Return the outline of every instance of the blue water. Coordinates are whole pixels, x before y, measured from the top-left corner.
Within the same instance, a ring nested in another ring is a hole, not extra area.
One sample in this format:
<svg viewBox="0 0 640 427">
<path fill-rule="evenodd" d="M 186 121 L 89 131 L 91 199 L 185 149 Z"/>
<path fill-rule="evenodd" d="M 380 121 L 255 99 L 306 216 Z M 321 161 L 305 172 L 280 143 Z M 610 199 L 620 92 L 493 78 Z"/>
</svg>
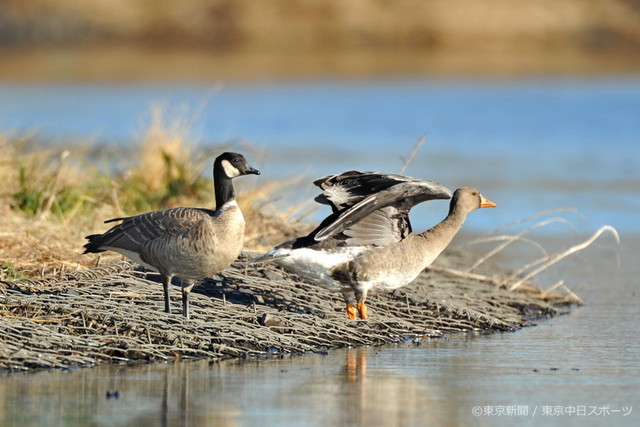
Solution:
<svg viewBox="0 0 640 427">
<path fill-rule="evenodd" d="M 265 150 L 265 158 L 260 160 L 263 179 L 305 176 L 297 188 L 298 196 L 280 202 L 285 205 L 308 199 L 315 193 L 310 183 L 313 178 L 350 169 L 396 171 L 415 142 L 423 135 L 428 139 L 404 173 L 431 179 L 453 188 L 463 185 L 475 185 L 500 208 L 471 217 L 466 227 L 481 233 L 551 208 L 570 207 L 580 212 L 564 214 L 580 232 L 589 232 L 603 224 L 611 224 L 623 232 L 636 232 L 640 212 L 640 75 L 622 78 L 474 80 L 405 80 L 269 82 L 213 85 L 54 85 L 48 84 L 0 85 L 0 131 L 17 134 L 35 131 L 42 137 L 63 144 L 71 139 L 94 144 L 125 144 L 139 137 L 148 122 L 150 105 L 165 103 L 168 117 L 185 116 L 192 120 L 191 137 L 203 146 L 232 143 L 238 151 L 247 151 L 249 145 Z M 416 228 L 427 227 L 446 213 L 446 202 L 433 202 L 433 206 L 422 207 L 414 213 Z M 570 232 L 572 228 L 559 224 L 548 228 L 549 232 Z M 313 219 L 320 219 L 325 212 L 319 211 Z"/>
</svg>

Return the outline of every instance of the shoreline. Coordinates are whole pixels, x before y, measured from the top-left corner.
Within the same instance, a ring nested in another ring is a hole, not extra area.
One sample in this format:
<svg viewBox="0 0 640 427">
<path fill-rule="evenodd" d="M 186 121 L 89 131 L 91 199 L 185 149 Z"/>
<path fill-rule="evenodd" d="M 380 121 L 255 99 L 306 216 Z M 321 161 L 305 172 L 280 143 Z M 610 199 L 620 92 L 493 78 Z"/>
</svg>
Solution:
<svg viewBox="0 0 640 427">
<path fill-rule="evenodd" d="M 221 280 L 208 279 L 194 288 L 192 295 L 193 318 L 187 321 L 178 314 L 166 314 L 160 310 L 160 285 L 153 276 L 147 277 L 127 261 L 87 270 L 79 270 L 53 277 L 0 282 L 0 305 L 5 313 L 0 319 L 5 335 L 0 361 L 0 372 L 32 371 L 47 368 L 65 369 L 119 363 L 205 359 L 212 361 L 231 359 L 257 359 L 275 356 L 311 353 L 352 346 L 375 346 L 442 336 L 447 333 L 513 331 L 532 324 L 532 320 L 566 313 L 572 305 L 579 303 L 569 295 L 549 293 L 529 285 L 523 286 L 514 292 L 487 282 L 478 276 L 461 278 L 451 273 L 464 268 L 471 260 L 468 255 L 448 253 L 437 263 L 442 270 L 427 271 L 411 284 L 392 293 L 378 293 L 369 298 L 370 320 L 363 322 L 347 320 L 340 295 L 303 282 L 275 266 L 252 268 L 236 264 L 222 273 Z M 496 276 L 501 270 L 494 265 L 482 267 L 488 278 Z"/>
<path fill-rule="evenodd" d="M 334 51 L 316 50 L 295 52 L 283 51 L 244 51 L 212 50 L 193 48 L 160 48 L 135 46 L 104 46 L 57 48 L 0 49 L 4 64 L 0 69 L 0 81 L 7 83 L 95 83 L 106 82 L 128 84 L 144 82 L 149 83 L 184 82 L 203 83 L 221 81 L 235 82 L 258 81 L 326 79 L 407 78 L 434 77 L 463 78 L 471 76 L 485 78 L 511 78 L 533 76 L 568 76 L 635 75 L 640 73 L 640 57 L 627 53 L 591 53 L 575 50 L 534 50 L 524 55 L 519 51 L 485 51 L 405 49 L 347 49 Z"/>
</svg>

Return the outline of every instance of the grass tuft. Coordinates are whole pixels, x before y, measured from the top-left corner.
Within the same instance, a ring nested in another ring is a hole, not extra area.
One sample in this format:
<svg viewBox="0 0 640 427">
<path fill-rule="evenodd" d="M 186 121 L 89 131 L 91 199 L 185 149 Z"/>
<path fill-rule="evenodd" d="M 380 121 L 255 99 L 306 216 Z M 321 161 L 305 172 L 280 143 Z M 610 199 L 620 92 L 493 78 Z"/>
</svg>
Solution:
<svg viewBox="0 0 640 427">
<path fill-rule="evenodd" d="M 0 264 L 0 280 L 6 280 L 11 281 L 25 278 L 24 274 L 16 270 L 10 262 L 6 264 Z"/>
</svg>

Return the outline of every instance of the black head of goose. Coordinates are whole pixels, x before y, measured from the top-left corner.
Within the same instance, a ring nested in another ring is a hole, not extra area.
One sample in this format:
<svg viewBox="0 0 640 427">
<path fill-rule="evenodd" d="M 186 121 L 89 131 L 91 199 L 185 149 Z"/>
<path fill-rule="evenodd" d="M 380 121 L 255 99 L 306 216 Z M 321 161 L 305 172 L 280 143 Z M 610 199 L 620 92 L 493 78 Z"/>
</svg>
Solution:
<svg viewBox="0 0 640 427">
<path fill-rule="evenodd" d="M 412 234 L 408 213 L 413 206 L 427 200 L 452 198 L 452 194 L 447 188 L 434 182 L 398 175 L 373 172 L 363 173 L 351 171 L 341 174 L 322 178 L 314 182 L 324 191 L 315 201 L 331 205 L 333 213 L 308 235 L 282 244 L 263 256 L 256 258 L 255 262 L 273 261 L 314 283 L 331 290 L 342 292 L 345 298 L 349 318 L 367 318 L 365 300 L 369 290 L 392 290 L 410 283 L 445 249 L 462 225 L 468 212 L 481 207 L 496 206 L 491 202 L 483 198 L 477 190 L 467 187 L 456 190 L 451 201 L 449 214 L 442 222 L 431 229 L 419 234 Z"/>
<path fill-rule="evenodd" d="M 240 254 L 243 244 L 245 224 L 243 216 L 235 200 L 235 195 L 232 179 L 239 176 L 251 174 L 260 175 L 259 171 L 250 166 L 241 154 L 226 152 L 215 158 L 213 169 L 216 203 L 216 210 L 180 207 L 156 211 L 130 217 L 111 219 L 105 222 L 122 221 L 104 233 L 87 236 L 88 242 L 84 245 L 85 253 L 95 253 L 111 250 L 122 254 L 144 266 L 160 273 L 164 290 L 165 312 L 170 313 L 169 287 L 173 276 L 181 277 L 183 312 L 185 317 L 189 318 L 189 294 L 196 281 L 217 274 L 232 263 Z"/>
</svg>

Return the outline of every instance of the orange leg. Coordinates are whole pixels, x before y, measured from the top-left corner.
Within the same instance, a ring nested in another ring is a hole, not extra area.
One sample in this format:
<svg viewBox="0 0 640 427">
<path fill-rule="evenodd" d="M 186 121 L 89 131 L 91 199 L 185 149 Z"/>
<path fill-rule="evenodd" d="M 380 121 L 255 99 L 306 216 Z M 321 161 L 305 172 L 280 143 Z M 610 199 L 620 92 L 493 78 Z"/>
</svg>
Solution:
<svg viewBox="0 0 640 427">
<path fill-rule="evenodd" d="M 356 305 L 360 318 L 360 319 L 365 320 L 367 320 L 368 319 L 367 314 L 367 308 L 364 302 L 358 302 Z"/>
<path fill-rule="evenodd" d="M 348 318 L 352 320 L 356 320 L 357 318 L 356 312 L 357 310 L 355 306 L 347 303 L 346 305 L 346 309 Z"/>
</svg>

